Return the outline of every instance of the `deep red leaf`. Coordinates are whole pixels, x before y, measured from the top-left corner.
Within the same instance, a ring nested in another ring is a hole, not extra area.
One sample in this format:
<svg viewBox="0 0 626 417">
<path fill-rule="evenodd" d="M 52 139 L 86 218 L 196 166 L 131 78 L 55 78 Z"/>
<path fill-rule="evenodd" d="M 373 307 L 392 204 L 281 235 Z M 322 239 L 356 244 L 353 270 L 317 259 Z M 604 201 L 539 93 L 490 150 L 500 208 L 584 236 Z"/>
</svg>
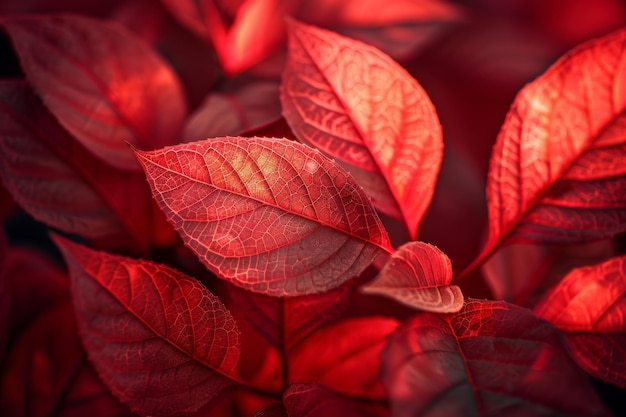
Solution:
<svg viewBox="0 0 626 417">
<path fill-rule="evenodd" d="M 428 44 L 449 25 L 462 19 L 462 12 L 451 3 L 440 0 L 396 0 L 392 2 L 384 0 L 319 0 L 315 2 L 315 7 L 310 7 L 311 3 L 303 0 L 301 8 L 295 17 L 309 23 L 319 26 L 330 28 L 344 35 L 377 47 L 397 60 L 406 59 Z"/>
<path fill-rule="evenodd" d="M 360 274 L 379 254 L 391 251 L 387 234 L 363 191 L 350 175 L 335 163 L 307 146 L 284 139 L 227 137 L 175 146 L 149 152 L 136 151 L 158 203 L 187 244 L 207 267 L 221 277 L 241 287 L 274 296 L 293 296 L 327 291 Z"/>
<path fill-rule="evenodd" d="M 4 278 L 8 281 L 11 297 L 10 310 L 9 335 L 13 337 L 21 332 L 34 320 L 53 305 L 62 297 L 69 294 L 69 277 L 49 255 L 41 250 L 25 246 L 19 246 L 11 245 L 5 255 Z"/>
<path fill-rule="evenodd" d="M 23 81 L 1 81 L 0 86 L 0 177 L 17 202 L 33 217 L 52 227 L 93 239 L 112 239 L 130 236 L 135 246 L 145 251 L 151 245 L 161 245 L 171 242 L 174 236 L 173 231 L 152 199 L 142 172 L 132 173 L 119 171 L 98 160 L 78 144 L 58 123 Z"/>
<path fill-rule="evenodd" d="M 290 354 L 288 358 L 289 381 L 295 382 L 318 383 L 346 395 L 359 398 L 382 400 L 386 397 L 380 374 L 380 357 L 387 338 L 399 325 L 396 319 L 382 317 L 366 317 L 349 319 L 323 327 L 301 342 Z"/>
<path fill-rule="evenodd" d="M 371 197 L 377 209 L 404 222 L 412 238 L 416 238 L 418 227 L 431 200 L 442 157 L 443 144 L 439 122 L 433 106 L 424 90 L 402 67 L 376 48 L 325 30 L 290 20 L 289 31 L 289 53 L 282 80 L 280 97 L 283 107 L 283 113 L 299 140 L 318 148 L 347 167 Z"/>
<path fill-rule="evenodd" d="M 269 343 L 284 352 L 288 352 L 301 341 L 315 331 L 342 313 L 348 307 L 349 302 L 356 290 L 358 282 L 352 280 L 321 294 L 314 294 L 285 298 L 277 298 L 249 291 L 233 286 L 228 287 L 229 294 L 239 309 L 254 328 L 265 337 Z"/>
<path fill-rule="evenodd" d="M 483 264 L 481 271 L 495 299 L 501 299 L 522 306 L 530 308 L 535 305 L 540 297 L 544 295 L 549 288 L 558 282 L 568 272 L 574 268 L 594 264 L 607 260 L 616 254 L 616 247 L 613 237 L 603 240 L 580 244 L 562 245 L 512 244 L 502 248 Z"/>
<path fill-rule="evenodd" d="M 626 230 L 626 167 L 623 163 L 626 153 L 626 136 L 622 134 L 626 126 L 626 72 L 623 67 L 626 54 L 626 29 L 580 46 L 564 56 L 545 73 L 523 89 L 516 97 L 498 137 L 493 151 L 487 186 L 489 217 L 489 234 L 487 242 L 474 266 L 486 258 L 504 241 L 512 240 L 536 242 L 582 242 L 613 235 Z"/>
<path fill-rule="evenodd" d="M 332 416 L 355 417 L 383 417 L 389 415 L 389 410 L 384 404 L 356 400 L 345 397 L 333 391 L 316 384 L 293 384 L 288 387 L 283 396 L 284 404 L 289 417 L 321 417 Z"/>
<path fill-rule="evenodd" d="M 596 265 L 577 268 L 568 273 L 559 283 L 550 289 L 533 309 L 536 314 L 551 322 L 564 331 L 572 346 L 572 356 L 580 366 L 593 376 L 625 388 L 626 384 L 626 309 L 626 256 L 615 257 Z"/>
<path fill-rule="evenodd" d="M 411 307 L 427 311 L 445 313 L 458 312 L 463 306 L 464 299 L 460 288 L 455 285 L 450 285 L 452 278 L 452 266 L 449 258 L 435 246 L 421 242 L 409 242 L 400 247 L 384 266 L 376 279 L 361 288 L 366 293 L 383 295 Z"/>
<path fill-rule="evenodd" d="M 257 411 L 252 417 L 289 417 L 285 408 L 283 405 L 284 404 L 276 403 L 265 407 Z"/>
<path fill-rule="evenodd" d="M 138 170 L 137 162 L 124 142 L 128 141 L 142 148 L 153 149 L 178 142 L 178 135 L 186 110 L 183 92 L 175 74 L 161 58 L 145 44 L 121 27 L 112 23 L 76 15 L 52 15 L 4 18 L 0 24 L 9 34 L 27 78 L 46 105 L 64 127 L 79 140 L 81 144 L 101 160 L 119 169 Z"/>
<path fill-rule="evenodd" d="M 232 5 L 231 11 L 224 16 L 222 2 L 214 0 L 202 0 L 198 1 L 184 0 L 161 0 L 165 5 L 180 22 L 213 45 L 224 70 L 228 74 L 236 74 L 261 61 L 277 51 L 284 39 L 284 28 L 283 17 L 292 13 L 296 5 L 295 1 L 273 0 L 245 0 Z"/>
<path fill-rule="evenodd" d="M 389 393 L 393 414 L 398 417 L 435 415 L 456 416 L 544 416 L 549 415 L 602 416 L 607 415 L 603 405 L 586 377 L 570 359 L 562 346 L 562 338 L 557 329 L 525 309 L 502 302 L 476 301 L 467 302 L 461 311 L 452 315 L 438 315 L 431 313 L 421 313 L 408 320 L 393 333 L 383 354 L 383 377 Z"/>
<path fill-rule="evenodd" d="M 189 117 L 186 123 L 183 136 L 185 142 L 189 142 L 212 137 L 235 135 L 260 127 L 281 118 L 280 103 L 278 97 L 278 83 L 258 81 L 246 85 L 230 92 L 216 92 L 209 95 L 200 108 Z"/>
<path fill-rule="evenodd" d="M 8 334 L 9 318 L 9 309 L 11 301 L 11 291 L 9 278 L 6 274 L 6 261 L 8 249 L 4 231 L 0 229 L 0 363 L 2 363 L 4 356 L 4 350 Z"/>
<path fill-rule="evenodd" d="M 219 393 L 222 388 L 238 377 L 236 367 L 239 355 L 239 335 L 236 324 L 225 306 L 199 282 L 166 266 L 95 251 L 56 236 L 54 240 L 62 251 L 70 270 L 73 296 L 83 343 L 95 368 L 111 391 L 135 412 L 146 415 L 165 415 L 195 411 Z"/>
<path fill-rule="evenodd" d="M 131 416 L 130 411 L 111 395 L 101 383 L 89 365 L 85 353 L 81 347 L 70 298 L 65 296 L 47 309 L 22 333 L 11 349 L 2 373 L 0 402 L 2 415 L 17 417 L 46 417 L 57 416 L 62 417 L 92 415 L 121 416 Z"/>
</svg>

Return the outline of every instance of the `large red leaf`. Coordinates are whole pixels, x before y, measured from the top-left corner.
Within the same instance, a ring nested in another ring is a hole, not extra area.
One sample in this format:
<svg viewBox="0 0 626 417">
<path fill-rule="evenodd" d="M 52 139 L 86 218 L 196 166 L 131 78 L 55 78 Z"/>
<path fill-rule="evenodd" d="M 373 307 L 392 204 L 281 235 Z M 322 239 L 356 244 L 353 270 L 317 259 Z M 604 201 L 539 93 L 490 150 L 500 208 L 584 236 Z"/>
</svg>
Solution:
<svg viewBox="0 0 626 417">
<path fill-rule="evenodd" d="M 128 141 L 139 147 L 153 149 L 178 142 L 178 135 L 186 110 L 183 91 L 175 74 L 160 57 L 145 44 L 123 28 L 112 23 L 76 15 L 54 15 L 4 18 L 1 24 L 10 36 L 26 76 L 46 105 L 64 127 L 98 158 L 119 169 L 139 170 L 136 161 L 124 142 Z"/>
<path fill-rule="evenodd" d="M 54 237 L 68 264 L 72 281 L 72 290 L 83 343 L 95 368 L 111 391 L 135 412 L 147 415 L 165 415 L 195 411 L 215 396 L 234 379 L 238 379 L 236 368 L 239 355 L 239 335 L 236 324 L 225 306 L 199 282 L 170 268 L 150 262 L 97 252 L 59 237 Z"/>
<path fill-rule="evenodd" d="M 0 409 L 4 415 L 15 417 L 61 417 L 93 415 L 120 416 L 131 416 L 131 412 L 108 392 L 89 365 L 84 351 L 81 346 L 70 298 L 64 297 L 47 309 L 26 329 L 22 332 L 10 351 L 2 375 L 0 397 Z"/>
<path fill-rule="evenodd" d="M 189 117 L 185 125 L 183 138 L 185 142 L 189 142 L 206 138 L 233 135 L 238 135 L 242 133 L 268 124 L 275 121 L 281 117 L 280 104 L 278 97 L 278 84 L 273 82 L 256 81 L 234 89 L 234 91 L 216 92 L 209 95 L 200 108 Z"/>
<path fill-rule="evenodd" d="M 322 29 L 290 20 L 289 31 L 289 53 L 282 80 L 280 97 L 283 107 L 283 113 L 299 140 L 318 148 L 347 167 L 371 197 L 376 208 L 404 222 L 412 238 L 416 238 L 418 227 L 431 200 L 442 157 L 443 145 L 440 126 L 434 107 L 423 89 L 400 65 L 376 48 Z"/>
<path fill-rule="evenodd" d="M 593 376 L 626 388 L 626 256 L 619 256 L 596 265 L 578 268 L 571 271 L 556 285 L 549 290 L 534 308 L 535 313 L 554 324 L 564 331 L 572 346 L 573 357 L 579 365 Z"/>
<path fill-rule="evenodd" d="M 607 415 L 603 405 L 585 375 L 569 358 L 562 345 L 562 338 L 558 330 L 549 323 L 535 316 L 528 310 L 502 302 L 476 301 L 468 301 L 464 308 L 456 314 L 444 315 L 421 313 L 408 320 L 393 333 L 383 354 L 383 377 L 389 392 L 393 414 L 398 417 L 435 415 L 456 416 L 542 416 L 551 415 L 602 416 Z"/>
<path fill-rule="evenodd" d="M 1 81 L 0 89 L 0 176 L 9 191 L 22 208 L 35 218 L 54 228 L 93 239 L 131 238 L 135 246 L 145 251 L 151 245 L 165 244 L 173 239 L 174 233 L 151 197 L 149 189 L 141 172 L 133 173 L 119 171 L 95 158 L 75 141 L 59 124 L 47 110 L 24 81 Z"/>
<path fill-rule="evenodd" d="M 626 230 L 626 167 L 623 163 L 626 153 L 626 72 L 624 68 L 626 56 L 626 29 L 602 38 L 594 40 L 575 49 L 562 58 L 541 76 L 522 90 L 515 99 L 498 137 L 493 152 L 488 176 L 487 191 L 489 214 L 489 233 L 487 242 L 474 266 L 492 253 L 505 240 L 516 240 L 539 242 L 582 242 L 613 235 Z"/>
<path fill-rule="evenodd" d="M 382 317 L 366 317 L 349 319 L 323 327 L 301 342 L 288 356 L 288 379 L 292 382 L 318 383 L 343 394 L 358 398 L 383 400 L 387 398 L 380 374 L 380 357 L 387 338 L 398 326 L 398 320 Z"/>
<path fill-rule="evenodd" d="M 427 311 L 445 313 L 458 312 L 463 306 L 463 295 L 459 287 L 455 285 L 450 285 L 452 278 L 452 266 L 449 258 L 435 246 L 421 242 L 410 242 L 401 246 L 384 266 L 376 279 L 362 287 L 365 293 L 384 295 L 411 307 Z"/>
<path fill-rule="evenodd" d="M 186 243 L 207 267 L 221 277 L 241 287 L 274 296 L 301 295 L 329 290 L 358 275 L 380 254 L 391 251 L 387 234 L 364 192 L 349 174 L 335 163 L 307 146 L 285 139 L 226 137 L 175 146 L 149 152 L 137 151 L 137 156 L 144 169 L 157 201 Z"/>
</svg>

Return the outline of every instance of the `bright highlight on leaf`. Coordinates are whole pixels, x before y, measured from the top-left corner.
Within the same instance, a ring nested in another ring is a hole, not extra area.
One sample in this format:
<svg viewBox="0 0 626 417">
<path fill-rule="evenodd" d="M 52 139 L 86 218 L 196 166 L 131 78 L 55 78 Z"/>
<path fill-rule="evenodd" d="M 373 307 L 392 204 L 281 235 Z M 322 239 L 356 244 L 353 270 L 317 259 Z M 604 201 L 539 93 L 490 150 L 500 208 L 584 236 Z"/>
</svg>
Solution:
<svg viewBox="0 0 626 417">
<path fill-rule="evenodd" d="M 451 313 L 459 311 L 463 306 L 464 299 L 460 288 L 455 285 L 450 285 L 452 278 L 452 266 L 449 258 L 435 246 L 421 242 L 410 242 L 403 245 L 396 251 L 385 265 L 376 279 L 361 288 L 365 293 L 376 294 L 388 297 L 411 307 L 426 311 L 442 313 Z"/>
<path fill-rule="evenodd" d="M 284 139 L 224 137 L 170 147 L 150 152 L 136 151 L 157 201 L 186 243 L 207 267 L 223 278 L 241 287 L 274 296 L 292 296 L 327 291 L 360 274 L 378 255 L 392 250 L 385 230 L 364 192 L 351 176 L 338 165 L 310 147 Z"/>
<path fill-rule="evenodd" d="M 479 259 L 484 259 L 503 242 L 510 238 L 520 241 L 565 243 L 583 242 L 614 235 L 626 230 L 626 134 L 626 72 L 623 67 L 626 56 L 626 30 L 622 30 L 602 38 L 588 42 L 565 55 L 544 74 L 520 91 L 511 108 L 494 147 L 487 185 L 489 216 L 489 237 Z"/>
<path fill-rule="evenodd" d="M 574 269 L 549 291 L 533 309 L 536 314 L 551 322 L 564 331 L 572 347 L 572 356 L 580 366 L 593 376 L 624 388 L 626 384 L 626 352 L 624 347 L 626 340 L 626 256 L 620 256 L 596 265 Z"/>
<path fill-rule="evenodd" d="M 72 291 L 83 343 L 94 366 L 109 389 L 135 412 L 144 415 L 164 416 L 195 411 L 215 396 L 238 375 L 236 369 L 240 351 L 237 325 L 224 305 L 198 281 L 168 267 L 145 261 L 132 259 L 91 250 L 54 235 L 54 240 L 62 252 L 68 265 L 72 281 Z"/>
<path fill-rule="evenodd" d="M 281 89 L 283 113 L 299 140 L 316 147 L 345 166 L 365 189 L 377 209 L 404 222 L 412 238 L 416 239 L 418 227 L 430 203 L 439 171 L 443 152 L 441 128 L 433 105 L 422 87 L 396 62 L 376 48 L 322 29 L 293 21 L 289 22 L 289 41 L 288 58 L 283 74 Z"/>
<path fill-rule="evenodd" d="M 175 143 L 186 111 L 183 91 L 176 75 L 154 51 L 122 27 L 96 19 L 75 15 L 13 17 L 3 20 L 1 25 L 9 34 L 28 80 L 46 105 L 64 127 L 86 148 L 103 161 L 121 170 L 140 170 L 127 145 L 127 141 L 139 147 L 152 149 Z"/>
<path fill-rule="evenodd" d="M 607 412 L 584 374 L 569 358 L 562 347 L 560 333 L 551 324 L 536 317 L 529 310 L 502 302 L 476 301 L 467 302 L 462 310 L 453 315 L 440 315 L 425 313 L 415 315 L 398 328 L 390 337 L 383 355 L 383 376 L 390 398 L 393 415 L 399 417 L 414 417 L 431 416 L 434 411 L 441 416 L 495 416 L 516 415 L 530 417 L 552 415 L 607 416 Z"/>
</svg>

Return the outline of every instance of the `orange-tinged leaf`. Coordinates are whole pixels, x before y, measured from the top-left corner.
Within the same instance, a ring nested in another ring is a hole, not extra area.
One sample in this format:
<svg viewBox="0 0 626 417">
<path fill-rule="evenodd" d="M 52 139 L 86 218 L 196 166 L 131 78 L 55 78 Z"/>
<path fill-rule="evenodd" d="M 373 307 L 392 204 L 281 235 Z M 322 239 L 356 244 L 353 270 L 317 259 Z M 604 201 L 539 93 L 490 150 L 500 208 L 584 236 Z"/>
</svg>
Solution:
<svg viewBox="0 0 626 417">
<path fill-rule="evenodd" d="M 238 327 L 226 307 L 198 281 L 168 267 L 149 262 L 94 251 L 55 235 L 55 241 L 65 257 L 72 280 L 72 291 L 82 340 L 90 359 L 103 381 L 115 395 L 135 412 L 144 415 L 166 415 L 192 412 L 205 404 L 234 379 L 238 379 L 236 368 L 240 352 Z"/>
<path fill-rule="evenodd" d="M 301 295 L 326 291 L 360 274 L 379 254 L 391 251 L 387 233 L 365 194 L 352 177 L 337 164 L 308 146 L 285 139 L 226 137 L 179 145 L 149 152 L 136 151 L 157 201 L 185 242 L 208 268 L 224 279 L 244 288 L 274 296 Z"/>
<path fill-rule="evenodd" d="M 366 293 L 383 295 L 411 307 L 427 311 L 443 313 L 451 313 L 459 311 L 463 306 L 464 299 L 460 288 L 455 285 L 450 285 L 452 278 L 452 266 L 449 258 L 435 246 L 421 242 L 410 242 L 400 247 L 383 267 L 378 277 L 361 288 Z"/>
<path fill-rule="evenodd" d="M 564 331 L 571 345 L 572 356 L 580 366 L 593 376 L 626 388 L 626 351 L 624 343 L 626 339 L 626 256 L 612 258 L 596 265 L 577 268 L 568 273 L 559 283 L 550 289 L 533 309 L 536 314 L 551 322 Z"/>
<path fill-rule="evenodd" d="M 27 78 L 43 101 L 65 129 L 77 138 L 83 146 L 103 161 L 119 169 L 139 171 L 136 161 L 125 142 L 129 141 L 137 146 L 152 149 L 175 143 L 186 111 L 183 90 L 175 74 L 165 62 L 145 44 L 122 27 L 112 23 L 77 15 L 44 15 L 3 18 L 1 25 L 9 34 Z"/>
<path fill-rule="evenodd" d="M 322 29 L 292 21 L 289 25 L 289 51 L 281 86 L 281 100 L 285 117 L 300 141 L 315 146 L 347 167 L 371 197 L 377 209 L 404 222 L 412 237 L 416 239 L 418 227 L 430 203 L 441 163 L 443 148 L 441 129 L 434 107 L 424 90 L 400 65 L 376 48 Z"/>
<path fill-rule="evenodd" d="M 521 90 L 511 108 L 498 137 L 493 151 L 487 186 L 489 217 L 489 233 L 487 242 L 474 266 L 486 258 L 505 241 L 564 243 L 583 242 L 614 235 L 626 229 L 626 150 L 626 30 L 621 30 L 599 39 L 591 41 L 573 50 L 562 58 L 541 76 Z"/>
</svg>

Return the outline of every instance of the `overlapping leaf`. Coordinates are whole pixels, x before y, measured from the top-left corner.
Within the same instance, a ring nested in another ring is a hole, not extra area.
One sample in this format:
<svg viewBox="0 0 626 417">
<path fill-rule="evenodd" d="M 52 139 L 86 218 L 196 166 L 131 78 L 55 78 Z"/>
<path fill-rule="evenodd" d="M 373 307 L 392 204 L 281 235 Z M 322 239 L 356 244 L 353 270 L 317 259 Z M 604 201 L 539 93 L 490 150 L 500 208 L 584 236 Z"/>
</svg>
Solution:
<svg viewBox="0 0 626 417">
<path fill-rule="evenodd" d="M 572 347 L 572 356 L 581 367 L 595 377 L 626 388 L 626 256 L 619 256 L 596 265 L 578 268 L 571 271 L 556 285 L 548 291 L 533 310 L 540 316 L 550 321 L 564 331 Z"/>
<path fill-rule="evenodd" d="M 173 238 L 173 232 L 153 200 L 142 173 L 121 172 L 98 160 L 78 144 L 58 123 L 24 81 L 1 81 L 0 89 L 0 176 L 13 197 L 32 216 L 50 226 L 60 230 L 93 239 L 131 239 L 140 250 L 146 250 L 149 246 L 167 243 Z"/>
<path fill-rule="evenodd" d="M 55 241 L 62 251 L 70 269 L 73 296 L 83 343 L 94 366 L 111 391 L 135 412 L 146 415 L 165 415 L 195 411 L 219 393 L 222 388 L 238 377 L 236 367 L 239 355 L 239 335 L 236 324 L 225 306 L 199 282 L 172 269 L 151 262 L 131 259 L 91 250 L 56 236 Z"/>
<path fill-rule="evenodd" d="M 403 245 L 396 251 L 385 265 L 376 279 L 361 288 L 367 293 L 382 295 L 398 301 L 411 307 L 427 311 L 445 313 L 458 312 L 463 306 L 463 295 L 459 287 L 455 285 L 450 285 L 452 278 L 452 266 L 449 258 L 435 246 L 421 242 L 410 242 Z"/>
<path fill-rule="evenodd" d="M 350 319 L 326 326 L 313 334 L 299 344 L 290 354 L 288 358 L 289 381 L 296 382 L 318 383 L 346 395 L 359 398 L 382 400 L 387 398 L 380 374 L 380 363 L 381 353 L 387 338 L 398 326 L 398 320 L 382 317 L 367 317 Z"/>
<path fill-rule="evenodd" d="M 156 151 L 137 153 L 157 201 L 186 243 L 209 269 L 230 282 L 253 291 L 277 296 L 306 294 L 327 291 L 360 274 L 379 254 L 391 251 L 387 234 L 363 191 L 350 175 L 335 163 L 307 146 L 284 139 L 225 137 L 169 147 Z"/>
<path fill-rule="evenodd" d="M 319 28 L 291 21 L 289 29 L 289 51 L 281 86 L 281 98 L 283 113 L 299 140 L 315 146 L 347 167 L 371 197 L 376 208 L 404 222 L 412 238 L 416 237 L 418 227 L 431 200 L 442 157 L 443 147 L 440 125 L 432 103 L 420 85 L 400 66 L 378 49 Z"/>
<path fill-rule="evenodd" d="M 122 170 L 139 170 L 136 161 L 126 145 L 126 141 L 149 150 L 178 142 L 178 135 L 186 110 L 183 92 L 175 74 L 160 57 L 145 44 L 121 27 L 103 21 L 75 15 L 5 17 L 0 24 L 9 34 L 28 80 L 46 105 L 64 127 L 79 140 L 82 145 L 104 162 Z"/>
<path fill-rule="evenodd" d="M 4 357 L 3 355 L 8 332 L 9 318 L 9 310 L 11 299 L 11 294 L 8 277 L 6 275 L 5 271 L 6 267 L 7 249 L 7 245 L 4 231 L 0 231 L 0 361 L 2 361 Z"/>
<path fill-rule="evenodd" d="M 356 400 L 342 396 L 334 391 L 317 384 L 290 384 L 283 396 L 284 405 L 288 415 L 291 417 L 320 417 L 331 416 L 358 417 L 381 417 L 389 415 L 387 407 L 381 404 Z"/>
<path fill-rule="evenodd" d="M 578 47 L 562 58 L 545 73 L 519 93 L 510 110 L 493 150 L 487 188 L 489 215 L 489 237 L 478 261 L 484 259 L 508 238 L 534 242 L 582 242 L 613 235 L 626 230 L 626 169 L 623 161 L 626 155 L 626 71 L 624 64 L 626 57 L 626 30 L 622 30 Z"/>
<path fill-rule="evenodd" d="M 273 82 L 264 82 L 260 81 L 248 84 L 231 92 L 218 92 L 210 94 L 199 109 L 188 118 L 184 130 L 184 141 L 189 142 L 206 138 L 240 134 L 246 131 L 261 127 L 277 120 L 281 117 L 280 104 L 278 97 L 278 85 Z"/>
<path fill-rule="evenodd" d="M 464 308 L 456 314 L 444 315 L 421 313 L 408 320 L 393 333 L 383 354 L 383 377 L 389 392 L 393 415 L 398 417 L 440 415 L 454 417 L 523 415 L 528 417 L 552 415 L 601 416 L 609 415 L 586 377 L 570 359 L 562 346 L 562 339 L 558 330 L 549 323 L 535 316 L 528 310 L 502 302 L 476 301 L 467 301 Z"/>
<path fill-rule="evenodd" d="M 346 310 L 356 290 L 358 282 L 352 280 L 321 294 L 313 294 L 284 298 L 271 297 L 266 295 L 249 291 L 233 286 L 228 287 L 229 294 L 243 314 L 253 327 L 266 338 L 269 343 L 284 352 L 288 352 L 305 338 Z"/>
<path fill-rule="evenodd" d="M 63 297 L 47 309 L 22 332 L 12 347 L 2 375 L 0 395 L 0 410 L 5 416 L 22 417 L 79 416 L 89 414 L 96 410 L 103 415 L 121 417 L 134 415 L 108 392 L 88 363 L 86 355 L 81 346 L 70 297 Z"/>
</svg>

